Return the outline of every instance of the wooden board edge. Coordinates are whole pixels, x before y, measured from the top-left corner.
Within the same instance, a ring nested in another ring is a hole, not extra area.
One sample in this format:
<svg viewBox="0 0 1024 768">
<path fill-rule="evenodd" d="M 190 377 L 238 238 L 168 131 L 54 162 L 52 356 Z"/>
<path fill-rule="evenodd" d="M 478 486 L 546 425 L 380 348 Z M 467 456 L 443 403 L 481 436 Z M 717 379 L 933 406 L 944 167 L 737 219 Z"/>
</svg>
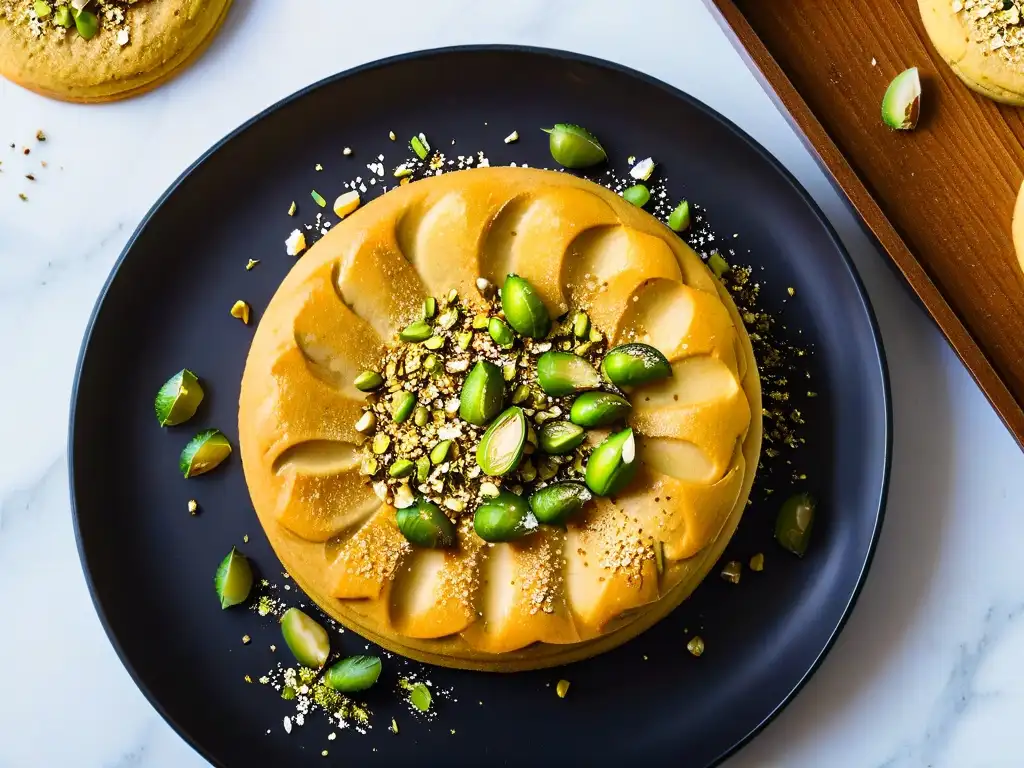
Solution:
<svg viewBox="0 0 1024 768">
<path fill-rule="evenodd" d="M 704 0 L 704 3 L 767 93 L 797 133 L 848 205 L 867 234 L 890 258 L 939 328 L 1019 445 L 1024 449 L 1024 406 L 1017 402 L 995 368 L 941 292 L 891 224 L 880 207 L 744 16 L 732 0 Z"/>
</svg>

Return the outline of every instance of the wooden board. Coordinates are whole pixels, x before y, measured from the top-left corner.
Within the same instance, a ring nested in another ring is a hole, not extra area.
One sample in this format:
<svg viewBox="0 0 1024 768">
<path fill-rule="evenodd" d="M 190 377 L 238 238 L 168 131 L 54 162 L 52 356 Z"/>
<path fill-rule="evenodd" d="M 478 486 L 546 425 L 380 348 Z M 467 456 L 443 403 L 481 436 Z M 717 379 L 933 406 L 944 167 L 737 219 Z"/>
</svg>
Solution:
<svg viewBox="0 0 1024 768">
<path fill-rule="evenodd" d="M 930 313 L 1013 434 L 1024 447 L 1024 279 L 1015 256 L 1010 233 L 1013 206 L 1024 172 L 1024 111 L 996 104 L 974 93 L 960 82 L 933 48 L 923 28 L 916 0 L 864 0 L 836 3 L 819 0 L 705 0 L 778 102 Z M 880 120 L 880 103 L 888 83 L 900 70 L 918 65 L 923 83 L 921 120 L 915 132 L 891 132 Z"/>
</svg>

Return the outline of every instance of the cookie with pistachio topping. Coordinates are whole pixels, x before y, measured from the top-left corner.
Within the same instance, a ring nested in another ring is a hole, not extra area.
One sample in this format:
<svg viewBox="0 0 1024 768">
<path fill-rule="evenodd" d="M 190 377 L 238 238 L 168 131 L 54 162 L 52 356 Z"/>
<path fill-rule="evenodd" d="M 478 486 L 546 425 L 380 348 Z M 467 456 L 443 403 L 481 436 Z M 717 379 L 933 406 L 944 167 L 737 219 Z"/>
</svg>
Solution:
<svg viewBox="0 0 1024 768">
<path fill-rule="evenodd" d="M 569 174 L 521 168 L 482 168 L 435 176 L 393 190 L 350 213 L 295 264 L 262 315 L 247 359 L 239 400 L 239 449 L 253 505 L 273 547 L 291 576 L 319 606 L 354 631 L 398 653 L 439 665 L 508 671 L 567 663 L 615 647 L 653 624 L 687 597 L 720 557 L 743 512 L 758 461 L 762 415 L 759 378 L 744 324 L 720 282 L 675 232 L 610 190 Z"/>
<path fill-rule="evenodd" d="M 936 49 L 958 77 L 972 89 L 994 100 L 1014 105 L 1024 105 L 1024 20 L 1021 0 L 918 0 L 924 26 Z"/>
<path fill-rule="evenodd" d="M 138 95 L 162 84 L 196 60 L 216 35 L 225 18 L 232 0 L 32 0 L 0 0 L 0 75 L 28 89 L 58 100 L 87 103 L 112 101 Z"/>
</svg>

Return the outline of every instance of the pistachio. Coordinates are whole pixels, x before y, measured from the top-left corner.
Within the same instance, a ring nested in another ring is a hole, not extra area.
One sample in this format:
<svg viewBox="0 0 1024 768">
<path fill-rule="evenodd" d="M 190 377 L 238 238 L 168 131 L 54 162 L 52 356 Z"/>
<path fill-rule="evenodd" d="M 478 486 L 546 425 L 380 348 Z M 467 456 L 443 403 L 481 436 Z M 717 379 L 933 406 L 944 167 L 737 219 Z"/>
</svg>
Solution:
<svg viewBox="0 0 1024 768">
<path fill-rule="evenodd" d="M 716 278 L 721 279 L 731 268 L 727 261 L 721 255 L 718 251 L 712 251 L 708 259 L 708 265 Z"/>
<path fill-rule="evenodd" d="M 91 12 L 82 10 L 77 13 L 73 13 L 76 29 L 79 35 L 86 40 L 92 39 L 99 32 L 99 22 L 97 16 Z"/>
<path fill-rule="evenodd" d="M 416 404 L 416 398 L 414 394 L 407 391 L 403 390 L 394 394 L 392 398 L 391 411 L 393 419 L 396 423 L 403 423 L 411 416 Z"/>
<path fill-rule="evenodd" d="M 324 676 L 324 681 L 330 688 L 343 693 L 351 693 L 366 690 L 375 684 L 379 677 L 382 666 L 380 659 L 375 656 L 357 655 L 342 660 L 329 667 Z"/>
<path fill-rule="evenodd" d="M 607 155 L 600 143 L 590 132 L 577 125 L 564 123 L 555 125 L 549 129 L 541 129 L 549 135 L 549 148 L 552 158 L 561 165 L 569 168 L 578 169 L 595 165 L 605 160 Z"/>
<path fill-rule="evenodd" d="M 379 372 L 368 370 L 363 370 L 354 380 L 354 386 L 361 391 L 366 392 L 372 391 L 380 387 L 384 383 L 384 379 Z"/>
<path fill-rule="evenodd" d="M 912 130 L 916 127 L 920 112 L 921 85 L 918 70 L 915 66 L 898 74 L 891 82 L 886 91 L 882 101 L 881 111 L 883 122 L 890 128 L 898 130 Z"/>
<path fill-rule="evenodd" d="M 789 497 L 783 504 L 777 517 L 775 528 L 775 537 L 781 546 L 799 557 L 803 557 L 807 550 L 816 512 L 816 501 L 810 494 L 803 492 Z"/>
<path fill-rule="evenodd" d="M 415 408 L 413 415 L 414 424 L 418 427 L 424 427 L 427 425 L 429 418 L 429 413 L 426 407 L 420 405 Z"/>
<path fill-rule="evenodd" d="M 592 343 L 596 343 L 600 342 L 604 340 L 604 336 L 596 327 L 592 327 L 590 333 L 588 337 L 588 341 Z"/>
<path fill-rule="evenodd" d="M 525 482 L 531 482 L 537 478 L 537 471 L 535 466 L 532 461 L 526 460 L 521 465 L 519 469 L 520 478 Z M 524 448 L 524 453 L 529 452 L 525 450 L 533 447 L 528 443 Z"/>
<path fill-rule="evenodd" d="M 430 148 L 428 143 L 421 135 L 417 136 L 413 136 L 410 142 L 410 146 L 420 160 L 425 160 L 429 154 Z"/>
<path fill-rule="evenodd" d="M 214 582 L 216 593 L 223 609 L 245 602 L 249 595 L 253 582 L 253 572 L 248 560 L 233 547 L 230 552 L 222 561 L 216 570 Z M 189 502 L 190 508 L 196 503 Z"/>
<path fill-rule="evenodd" d="M 516 405 L 522 404 L 529 398 L 531 393 L 528 385 L 524 384 L 519 384 L 513 392 L 511 399 L 511 402 Z"/>
<path fill-rule="evenodd" d="M 490 497 L 497 497 L 500 493 L 500 488 L 494 483 L 489 481 L 485 481 L 480 484 L 479 490 L 481 496 Z"/>
<path fill-rule="evenodd" d="M 407 477 L 415 471 L 415 463 L 406 459 L 398 459 L 391 464 L 388 471 L 389 476 L 397 479 Z"/>
<path fill-rule="evenodd" d="M 373 457 L 366 457 L 361 461 L 360 473 L 364 475 L 371 476 L 376 473 L 379 465 L 377 459 Z"/>
<path fill-rule="evenodd" d="M 195 374 L 187 369 L 182 369 L 160 387 L 154 401 L 154 407 L 157 418 L 161 426 L 174 426 L 185 422 L 194 416 L 204 396 L 204 392 Z"/>
<path fill-rule="evenodd" d="M 456 337 L 457 344 L 460 349 L 464 351 L 468 349 L 472 341 L 472 332 L 459 332 Z"/>
<path fill-rule="evenodd" d="M 705 644 L 703 640 L 700 636 L 694 636 L 687 644 L 687 650 L 695 657 L 700 657 L 703 653 L 705 649 Z"/>
<path fill-rule="evenodd" d="M 391 439 L 385 432 L 379 432 L 373 437 L 372 447 L 372 451 L 374 454 L 381 455 L 387 452 L 390 445 Z"/>
<path fill-rule="evenodd" d="M 458 321 L 458 310 L 452 307 L 439 314 L 437 320 L 437 324 L 443 329 L 449 329 Z"/>
<path fill-rule="evenodd" d="M 502 307 L 509 325 L 520 335 L 538 339 L 544 338 L 550 330 L 550 315 L 540 296 L 528 281 L 513 274 L 508 274 L 502 290 Z"/>
<path fill-rule="evenodd" d="M 415 464 L 416 468 L 416 479 L 418 483 L 424 483 L 428 479 L 431 465 L 430 458 L 426 456 L 422 456 L 417 459 Z"/>
<path fill-rule="evenodd" d="M 680 232 L 688 228 L 690 223 L 690 206 L 688 200 L 682 200 L 671 213 L 668 219 L 668 227 L 674 231 Z"/>
<path fill-rule="evenodd" d="M 476 452 L 477 463 L 488 476 L 502 476 L 516 467 L 521 459 L 527 433 L 526 417 L 522 409 L 513 405 L 498 416 L 482 436 Z"/>
<path fill-rule="evenodd" d="M 731 583 L 736 584 L 740 583 L 742 572 L 742 565 L 739 561 L 731 560 L 726 563 L 720 574 L 723 579 Z"/>
<path fill-rule="evenodd" d="M 455 526 L 443 511 L 435 504 L 421 497 L 413 505 L 397 511 L 396 519 L 399 530 L 409 542 L 418 546 L 433 548 L 449 548 L 455 543 L 456 537 Z"/>
<path fill-rule="evenodd" d="M 377 418 L 374 412 L 368 410 L 363 412 L 354 427 L 356 431 L 362 434 L 370 434 L 375 430 L 377 423 Z"/>
<path fill-rule="evenodd" d="M 622 193 L 622 198 L 627 202 L 637 207 L 643 208 L 650 199 L 650 191 L 644 184 L 637 184 L 625 189 Z"/>
<path fill-rule="evenodd" d="M 586 503 L 592 499 L 591 491 L 583 484 L 578 482 L 565 481 L 551 484 L 537 491 L 530 497 L 529 502 L 530 507 L 539 522 L 554 525 L 563 525 L 568 519 L 582 510 Z"/>
<path fill-rule="evenodd" d="M 558 473 L 558 465 L 554 463 L 549 457 L 543 457 L 538 461 L 537 468 L 538 475 L 542 481 L 550 480 Z"/>
<path fill-rule="evenodd" d="M 445 340 L 442 336 L 433 335 L 423 342 L 424 347 L 431 350 L 439 350 L 444 346 Z"/>
<path fill-rule="evenodd" d="M 431 450 L 429 456 L 431 463 L 435 465 L 438 465 L 444 462 L 448 456 L 452 446 L 452 440 L 443 440 L 435 445 Z"/>
<path fill-rule="evenodd" d="M 542 426 L 539 431 L 539 445 L 546 453 L 556 455 L 568 453 L 581 445 L 587 435 L 583 428 L 567 421 L 550 421 Z"/>
<path fill-rule="evenodd" d="M 637 466 L 635 459 L 635 439 L 631 428 L 627 428 L 611 435 L 595 448 L 587 462 L 585 476 L 587 486 L 598 496 L 608 496 L 616 494 L 624 488 L 634 476 Z"/>
<path fill-rule="evenodd" d="M 515 337 L 511 329 L 506 323 L 496 316 L 490 318 L 488 325 L 488 331 L 490 336 L 499 347 L 508 348 L 514 344 Z"/>
<path fill-rule="evenodd" d="M 561 396 L 598 387 L 601 382 L 599 374 L 587 360 L 575 354 L 555 351 L 550 351 L 541 355 L 537 362 L 537 380 L 544 392 L 552 396 Z"/>
<path fill-rule="evenodd" d="M 430 320 L 436 315 L 437 309 L 437 300 L 433 297 L 428 297 L 424 300 L 423 311 L 423 316 L 424 320 Z"/>
<path fill-rule="evenodd" d="M 441 364 L 439 359 L 435 354 L 430 354 L 423 360 L 423 366 L 426 371 L 430 373 L 435 373 L 441 370 Z"/>
<path fill-rule="evenodd" d="M 602 363 L 602 370 L 611 382 L 620 387 L 643 385 L 670 376 L 672 372 L 669 362 L 661 352 L 652 346 L 640 343 L 628 343 L 614 348 L 607 353 Z"/>
<path fill-rule="evenodd" d="M 35 0 L 33 4 L 33 8 L 37 17 L 41 20 L 48 18 L 52 14 L 52 9 L 48 2 L 44 0 Z"/>
<path fill-rule="evenodd" d="M 73 16 L 68 6 L 59 6 L 56 11 L 54 19 L 55 24 L 64 28 L 67 29 L 74 25 L 74 21 Z"/>
<path fill-rule="evenodd" d="M 569 689 L 570 685 L 570 681 L 564 679 L 560 679 L 556 685 L 556 695 L 560 698 L 565 698 Z"/>
<path fill-rule="evenodd" d="M 586 339 L 590 331 L 591 324 L 589 316 L 584 312 L 578 312 L 574 315 L 572 327 L 573 333 L 578 339 Z"/>
<path fill-rule="evenodd" d="M 749 561 L 749 566 L 752 571 L 756 572 L 760 572 L 764 570 L 764 557 L 763 553 L 757 553 L 752 555 Z"/>
<path fill-rule="evenodd" d="M 420 342 L 424 341 L 432 336 L 433 332 L 429 324 L 424 321 L 417 321 L 410 324 L 399 333 L 399 337 L 402 341 L 409 342 Z"/>
<path fill-rule="evenodd" d="M 476 314 L 472 321 L 472 328 L 476 330 L 481 330 L 487 328 L 489 320 L 488 315 L 484 314 Z"/>
<path fill-rule="evenodd" d="M 494 543 L 511 541 L 532 533 L 538 526 L 537 519 L 524 498 L 512 492 L 503 491 L 495 497 L 478 507 L 474 516 L 474 529 L 478 536 L 485 541 Z"/>
<path fill-rule="evenodd" d="M 186 445 L 179 457 L 179 468 L 186 479 L 211 471 L 222 463 L 231 454 L 231 447 L 227 438 L 218 429 L 207 429 L 194 436 Z"/>
<path fill-rule="evenodd" d="M 465 379 L 460 396 L 459 414 L 461 418 L 470 423 L 480 426 L 487 424 L 500 412 L 504 401 L 504 380 L 500 369 L 495 364 L 485 361 L 478 361 Z"/>
<path fill-rule="evenodd" d="M 330 641 L 326 630 L 317 622 L 298 608 L 292 607 L 281 618 L 282 633 L 286 643 L 297 661 L 304 666 L 314 669 L 320 669 L 327 660 L 330 650 Z"/>
<path fill-rule="evenodd" d="M 578 396 L 573 403 L 570 412 L 570 420 L 575 424 L 589 428 L 607 426 L 627 417 L 632 409 L 630 402 L 621 396 L 608 392 L 587 392 Z"/>
</svg>

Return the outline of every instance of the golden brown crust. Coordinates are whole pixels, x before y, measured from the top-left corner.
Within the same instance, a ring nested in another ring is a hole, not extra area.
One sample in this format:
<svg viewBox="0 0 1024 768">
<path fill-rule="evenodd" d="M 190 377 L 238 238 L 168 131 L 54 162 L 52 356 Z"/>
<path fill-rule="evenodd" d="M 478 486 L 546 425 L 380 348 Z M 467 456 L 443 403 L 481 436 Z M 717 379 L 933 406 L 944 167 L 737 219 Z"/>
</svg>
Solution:
<svg viewBox="0 0 1024 768">
<path fill-rule="evenodd" d="M 294 579 L 324 609 L 360 634 L 404 655 L 447 666 L 507 671 L 560 664 L 606 650 L 640 633 L 685 599 L 718 559 L 743 513 L 761 448 L 760 387 L 749 341 L 732 301 L 695 254 L 673 232 L 605 188 L 563 173 L 490 167 L 435 177 L 396 189 L 347 218 L 304 255 L 279 288 L 260 322 L 243 375 L 239 416 L 240 451 L 253 503 L 275 550 Z M 424 296 L 445 294 L 455 285 L 467 301 L 477 301 L 476 276 L 498 284 L 512 271 L 534 283 L 554 314 L 582 306 L 614 343 L 643 340 L 667 352 L 676 375 L 633 392 L 641 467 L 636 480 L 616 499 L 597 499 L 564 531 L 548 528 L 515 543 L 490 545 L 477 539 L 467 518 L 459 527 L 459 546 L 451 552 L 425 551 L 408 545 L 395 525 L 394 510 L 359 489 L 359 475 L 351 457 L 361 438 L 352 429 L 361 396 L 350 384 L 356 372 L 372 365 L 397 330 L 418 316 Z M 654 548 L 665 553 L 661 572 Z"/>
<path fill-rule="evenodd" d="M 36 37 L 26 23 L 0 16 L 0 74 L 19 85 L 47 97 L 77 103 L 102 103 L 136 96 L 153 89 L 182 71 L 199 58 L 214 38 L 227 16 L 232 0 L 141 0 L 126 11 L 124 27 L 128 30 L 129 43 L 121 47 L 113 30 L 103 30 L 91 40 L 82 39 L 72 27 L 62 38 L 48 25 L 46 34 Z"/>
<path fill-rule="evenodd" d="M 977 92 L 994 100 L 1013 105 L 1024 105 L 1024 30 L 1019 27 L 1020 13 L 1015 5 L 1004 11 L 1002 0 L 918 0 L 925 29 L 937 51 L 964 83 Z"/>
</svg>

